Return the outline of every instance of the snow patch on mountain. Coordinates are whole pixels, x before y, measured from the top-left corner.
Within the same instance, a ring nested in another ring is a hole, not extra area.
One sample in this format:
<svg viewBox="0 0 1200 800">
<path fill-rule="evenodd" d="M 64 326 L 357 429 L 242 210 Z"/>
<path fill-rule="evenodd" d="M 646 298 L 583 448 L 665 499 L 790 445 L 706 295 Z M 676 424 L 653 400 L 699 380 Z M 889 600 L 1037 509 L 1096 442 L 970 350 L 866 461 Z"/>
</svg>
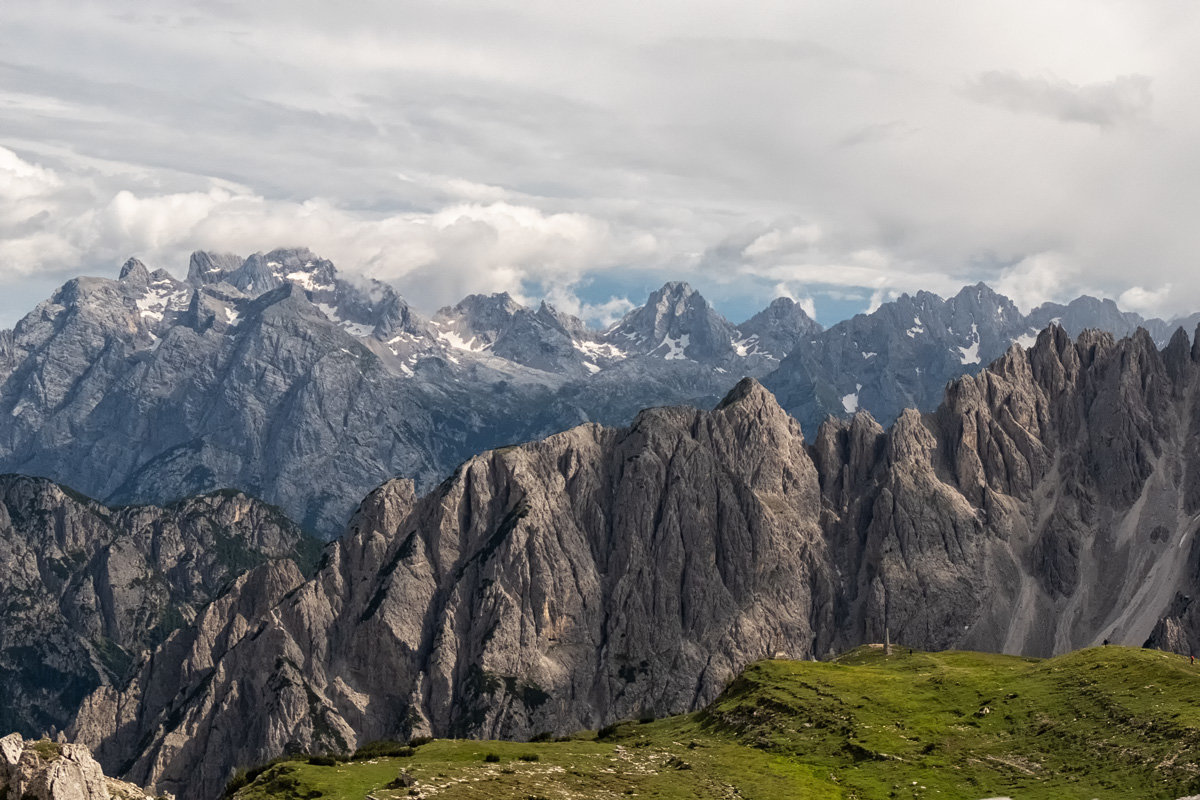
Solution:
<svg viewBox="0 0 1200 800">
<path fill-rule="evenodd" d="M 859 394 L 863 384 L 856 384 L 856 388 L 855 392 L 842 396 L 841 401 L 844 411 L 848 414 L 853 414 L 858 410 L 859 404 Z"/>
<path fill-rule="evenodd" d="M 611 360 L 623 360 L 628 358 L 628 353 L 610 342 L 600 342 L 585 340 L 575 340 L 571 343 L 575 349 L 589 358 L 597 358 Z"/>
<path fill-rule="evenodd" d="M 1021 348 L 1026 349 L 1033 347 L 1037 339 L 1038 331 L 1034 329 L 1030 329 L 1027 333 L 1023 334 L 1012 339 L 1013 343 L 1019 345 Z"/>
<path fill-rule="evenodd" d="M 438 338 L 454 349 L 472 352 L 480 352 L 489 348 L 491 344 L 485 344 L 477 343 L 477 336 L 473 336 L 468 340 L 464 340 L 456 331 L 438 330 Z"/>
<path fill-rule="evenodd" d="M 284 275 L 285 279 L 297 284 L 309 291 L 314 291 L 315 285 L 311 273 L 301 272 L 294 272 Z M 268 266 L 279 266 L 273 262 L 268 262 Z"/>
<path fill-rule="evenodd" d="M 972 331 L 971 336 L 973 341 L 969 347 L 957 347 L 960 354 L 961 364 L 966 365 L 980 363 L 979 347 L 980 347 L 980 338 L 977 324 L 972 322 Z"/>
<path fill-rule="evenodd" d="M 162 321 L 166 312 L 170 310 L 177 310 L 181 305 L 185 306 L 189 296 L 189 292 L 185 290 L 177 290 L 173 282 L 168 280 L 159 280 L 151 284 L 143 296 L 135 300 L 135 304 L 142 319 L 157 323 Z"/>
<path fill-rule="evenodd" d="M 758 348 L 759 334 L 754 334 L 744 338 L 735 338 L 730 341 L 739 357 L 746 357 L 759 351 Z"/>
<path fill-rule="evenodd" d="M 690 334 L 682 334 L 678 337 L 664 336 L 663 345 L 667 347 L 668 351 L 664 356 L 664 360 L 686 360 L 685 350 L 690 344 Z"/>
</svg>

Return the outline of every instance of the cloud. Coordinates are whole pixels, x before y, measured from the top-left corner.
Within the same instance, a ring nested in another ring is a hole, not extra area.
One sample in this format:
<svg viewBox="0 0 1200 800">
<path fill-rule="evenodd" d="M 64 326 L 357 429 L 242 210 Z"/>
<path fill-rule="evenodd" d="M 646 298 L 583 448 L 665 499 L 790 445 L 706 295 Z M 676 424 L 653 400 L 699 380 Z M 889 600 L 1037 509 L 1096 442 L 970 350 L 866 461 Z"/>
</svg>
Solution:
<svg viewBox="0 0 1200 800">
<path fill-rule="evenodd" d="M 741 230 L 710 248 L 700 260 L 704 270 L 729 282 L 755 280 L 771 284 L 775 293 L 795 299 L 809 297 L 817 290 L 837 299 L 862 295 L 861 289 L 887 293 L 914 292 L 921 289 L 950 294 L 962 285 L 964 279 L 937 272 L 905 260 L 889 249 L 859 246 L 859 241 L 840 232 L 827 232 L 822 225 L 807 220 L 783 219 L 761 229 Z"/>
<path fill-rule="evenodd" d="M 1098 291 L 1081 288 L 1077 279 L 1082 269 L 1063 254 L 1056 252 L 1044 252 L 1030 255 L 1003 269 L 992 285 L 995 290 L 1009 297 L 1022 311 L 1026 312 L 1046 301 L 1064 301 L 1073 299 L 1067 295 L 1083 293 L 1104 294 Z"/>
<path fill-rule="evenodd" d="M 801 307 L 808 317 L 815 319 L 816 317 L 815 300 L 810 296 L 802 295 L 798 295 L 791 290 L 786 283 L 781 282 L 776 284 L 774 292 L 777 297 L 783 297 L 791 300 Z"/>
<path fill-rule="evenodd" d="M 0 201 L 7 203 L 30 200 L 43 197 L 61 188 L 62 182 L 53 172 L 38 165 L 29 163 L 19 158 L 16 153 L 6 148 L 0 147 Z"/>
<path fill-rule="evenodd" d="M 1171 292 L 1171 284 L 1166 284 L 1155 290 L 1148 290 L 1140 286 L 1134 286 L 1121 293 L 1117 299 L 1118 305 L 1124 309 L 1151 315 L 1158 309 L 1163 307 Z"/>
<path fill-rule="evenodd" d="M 505 290 L 528 301 L 551 295 L 603 320 L 650 284 L 689 279 L 720 309 L 739 315 L 770 299 L 779 284 L 838 313 L 917 288 L 948 294 L 979 279 L 1002 285 L 1029 304 L 1091 292 L 1127 297 L 1163 315 L 1200 308 L 1200 284 L 1190 277 L 1200 239 L 1190 211 L 1200 205 L 1200 110 L 1192 100 L 1200 65 L 1200 17 L 1152 3 L 1096 5 L 1089 0 L 995 6 L 942 2 L 901 9 L 891 0 L 722 3 L 659 0 L 652 15 L 640 1 L 612 0 L 601 15 L 539 0 L 518 4 L 426 0 L 335 9 L 319 3 L 157 3 L 11 0 L 0 39 L 0 326 L 43 297 L 50 282 L 81 272 L 111 274 L 129 254 L 181 272 L 190 249 L 248 251 L 307 244 L 349 271 L 380 275 L 427 311 L 472 292 Z"/>
<path fill-rule="evenodd" d="M 627 298 L 614 296 L 605 301 L 593 303 L 581 302 L 576 293 L 577 286 L 556 286 L 546 293 L 545 300 L 557 309 L 582 319 L 585 323 L 601 329 L 606 329 L 621 319 L 638 305 Z"/>
<path fill-rule="evenodd" d="M 762 233 L 742 249 L 742 255 L 749 260 L 765 256 L 769 257 L 779 253 L 794 252 L 811 248 L 820 241 L 822 234 L 820 227 L 811 223 L 798 222 L 784 227 L 773 227 Z"/>
<path fill-rule="evenodd" d="M 0 174 L 8 178 L 0 192 L 0 229 L 8 233 L 0 244 L 0 263 L 7 272 L 26 275 L 75 269 L 80 263 L 116 265 L 131 253 L 178 274 L 186 269 L 188 252 L 197 248 L 247 253 L 279 246 L 310 246 L 351 273 L 366 274 L 408 287 L 416 301 L 429 308 L 456 301 L 467 293 L 508 291 L 519 297 L 528 285 L 568 287 L 590 269 L 647 255 L 645 238 L 615 236 L 609 223 L 581 213 L 546 213 L 531 207 L 501 201 L 455 203 L 430 212 L 363 215 L 316 198 L 301 202 L 273 201 L 247 191 L 214 185 L 208 191 L 142 195 L 120 189 L 106 199 L 99 191 L 79 197 L 52 171 L 0 148 Z M 621 304 L 615 301 L 585 312 L 602 318 Z M 32 221 L 26 218 L 32 209 L 39 212 Z"/>
<path fill-rule="evenodd" d="M 1066 122 L 1082 123 L 1103 127 L 1110 127 L 1144 118 L 1148 115 L 1152 105 L 1151 78 L 1144 75 L 1124 75 L 1105 82 L 1077 85 L 1064 80 L 1041 77 L 1029 77 L 1006 71 L 989 71 L 978 75 L 968 86 L 969 95 L 980 102 L 1004 107 L 1014 111 L 1041 115 Z"/>
<path fill-rule="evenodd" d="M 854 147 L 875 144 L 897 139 L 906 136 L 911 132 L 903 122 L 896 120 L 886 122 L 872 123 L 859 127 L 843 136 L 837 143 L 839 147 Z"/>
<path fill-rule="evenodd" d="M 888 302 L 895 299 L 900 296 L 900 292 L 893 290 L 878 289 L 871 294 L 865 313 L 870 314 L 877 310 L 884 302 Z"/>
</svg>

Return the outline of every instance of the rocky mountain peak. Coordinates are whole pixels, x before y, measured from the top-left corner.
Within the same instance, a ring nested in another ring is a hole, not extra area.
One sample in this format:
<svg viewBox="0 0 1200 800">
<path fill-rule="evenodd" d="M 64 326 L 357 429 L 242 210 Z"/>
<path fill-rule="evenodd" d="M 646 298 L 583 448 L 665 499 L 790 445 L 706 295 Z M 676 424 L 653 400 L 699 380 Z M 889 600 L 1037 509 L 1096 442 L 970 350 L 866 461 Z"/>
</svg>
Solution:
<svg viewBox="0 0 1200 800">
<path fill-rule="evenodd" d="M 235 255 L 198 251 L 192 254 L 189 264 L 188 281 L 194 285 L 216 284 L 224 281 L 253 297 L 274 289 L 287 282 L 294 283 L 309 292 L 334 292 L 338 273 L 332 262 L 319 257 L 307 248 L 280 248 L 267 253 L 255 253 L 243 260 Z"/>
<path fill-rule="evenodd" d="M 868 314 L 862 314 L 839 323 L 818 334 L 809 334 L 773 373 L 764 376 L 764 384 L 778 395 L 785 408 L 805 424 L 814 425 L 827 414 L 850 414 L 867 407 L 884 423 L 890 423 L 906 406 L 927 410 L 935 408 L 947 381 L 980 368 L 1005 352 L 1014 341 L 1032 345 L 1033 336 L 1015 304 L 982 283 L 966 287 L 947 301 L 928 291 L 903 295 Z"/>
<path fill-rule="evenodd" d="M 1108 298 L 1100 299 L 1087 295 L 1083 295 L 1065 304 L 1049 302 L 1031 310 L 1027 322 L 1034 328 L 1041 329 L 1051 324 L 1061 325 L 1071 336 L 1078 336 L 1084 329 L 1095 328 L 1107 330 L 1120 337 L 1132 334 L 1144 321 L 1138 314 L 1131 312 L 1122 312 L 1114 301 Z"/>
<path fill-rule="evenodd" d="M 196 251 L 190 255 L 187 281 L 194 285 L 214 284 L 223 281 L 226 274 L 233 272 L 240 268 L 244 262 L 243 257 L 229 253 L 219 253 L 204 251 Z"/>
<path fill-rule="evenodd" d="M 555 325 L 563 329 L 574 339 L 581 340 L 595 338 L 580 318 L 561 311 L 543 300 L 539 305 L 536 315 L 549 324 Z"/>
<path fill-rule="evenodd" d="M 150 279 L 150 273 L 145 264 L 136 258 L 129 258 L 122 267 L 119 274 L 119 280 L 128 282 L 134 284 L 146 284 Z"/>
<path fill-rule="evenodd" d="M 433 334 L 427 320 L 419 315 L 403 298 L 388 287 L 387 291 L 379 300 L 376 305 L 378 316 L 377 330 L 382 339 L 387 340 L 401 334 L 407 334 L 411 337 L 432 338 Z"/>
<path fill-rule="evenodd" d="M 676 302 L 681 300 L 685 300 L 693 295 L 698 294 L 696 290 L 686 281 L 668 281 L 658 290 L 650 295 L 649 302 L 655 304 L 665 301 L 670 302 Z"/>
<path fill-rule="evenodd" d="M 741 337 L 734 344 L 739 354 L 763 353 L 778 359 L 784 358 L 801 343 L 804 338 L 821 331 L 822 327 L 805 312 L 798 303 L 787 297 L 780 297 L 775 299 L 763 310 L 736 327 Z"/>
<path fill-rule="evenodd" d="M 685 282 L 669 282 L 652 294 L 645 305 L 630 312 L 615 326 L 605 333 L 604 338 L 614 346 L 640 354 L 650 354 L 669 360 L 709 361 L 730 356 L 734 351 L 733 341 L 737 338 L 737 330 L 710 306 L 705 298 Z"/>
<path fill-rule="evenodd" d="M 724 410 L 740 404 L 751 407 L 759 407 L 772 405 L 778 408 L 778 404 L 774 396 L 757 380 L 751 377 L 745 377 L 736 384 L 714 409 L 718 411 Z"/>
<path fill-rule="evenodd" d="M 1179 383 L 1191 366 L 1192 361 L 1191 354 L 1192 344 L 1187 333 L 1183 328 L 1179 326 L 1162 352 L 1163 360 L 1173 381 Z"/>
<path fill-rule="evenodd" d="M 888 442 L 889 446 L 888 456 L 890 464 L 921 463 L 928 461 L 931 453 L 935 450 L 937 443 L 932 433 L 924 424 L 920 413 L 914 409 L 905 409 L 892 426 Z"/>
<path fill-rule="evenodd" d="M 320 258 L 306 248 L 278 249 L 266 254 L 258 253 L 251 255 L 237 272 L 227 277 L 232 284 L 252 294 L 268 290 L 287 282 L 297 285 L 309 292 L 334 292 L 337 271 L 332 262 Z"/>
<path fill-rule="evenodd" d="M 653 310 L 653 318 L 657 324 L 668 324 L 671 320 L 683 318 L 709 308 L 708 301 L 686 282 L 673 281 L 667 283 L 649 296 L 645 308 Z"/>
<path fill-rule="evenodd" d="M 603 361 L 603 354 L 587 348 L 591 337 L 580 320 L 560 312 L 542 301 L 537 311 L 521 306 L 505 292 L 491 295 L 471 295 L 453 307 L 443 308 L 433 320 L 438 338 L 453 348 L 476 352 L 486 351 L 490 354 L 532 368 L 560 374 L 582 374 L 599 368 L 595 361 Z"/>
<path fill-rule="evenodd" d="M 985 283 L 980 282 L 972 286 L 965 287 L 945 303 L 953 311 L 970 315 L 979 322 L 985 322 L 992 326 L 1000 326 L 1020 323 L 1022 316 L 1020 311 L 1010 299 L 997 293 Z"/>
<path fill-rule="evenodd" d="M 494 343 L 510 325 L 517 314 L 528 311 L 525 307 L 514 301 L 506 291 L 489 295 L 475 294 L 468 296 L 454 306 L 441 308 L 434 317 L 433 323 L 453 337 L 462 340 L 463 345 L 460 349 L 481 350 Z"/>
</svg>

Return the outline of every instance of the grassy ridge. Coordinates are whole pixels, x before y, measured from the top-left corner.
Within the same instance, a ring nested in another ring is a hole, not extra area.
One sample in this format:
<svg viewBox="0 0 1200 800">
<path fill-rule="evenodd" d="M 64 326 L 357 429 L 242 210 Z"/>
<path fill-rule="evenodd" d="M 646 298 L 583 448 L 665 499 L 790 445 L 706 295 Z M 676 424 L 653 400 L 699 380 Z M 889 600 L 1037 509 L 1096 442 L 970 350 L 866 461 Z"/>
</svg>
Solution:
<svg viewBox="0 0 1200 800">
<path fill-rule="evenodd" d="M 965 652 L 883 654 L 878 648 L 860 648 L 832 662 L 765 661 L 750 666 L 706 711 L 647 723 L 625 722 L 601 739 L 584 732 L 566 741 L 527 743 L 436 740 L 403 757 L 384 757 L 325 766 L 298 761 L 276 764 L 236 793 L 241 800 L 348 800 L 435 797 L 447 800 L 495 798 L 757 798 L 1015 798 L 1175 798 L 1200 791 L 1200 670 L 1179 655 L 1107 646 L 1044 660 Z M 403 771 L 405 779 L 385 789 Z"/>
</svg>

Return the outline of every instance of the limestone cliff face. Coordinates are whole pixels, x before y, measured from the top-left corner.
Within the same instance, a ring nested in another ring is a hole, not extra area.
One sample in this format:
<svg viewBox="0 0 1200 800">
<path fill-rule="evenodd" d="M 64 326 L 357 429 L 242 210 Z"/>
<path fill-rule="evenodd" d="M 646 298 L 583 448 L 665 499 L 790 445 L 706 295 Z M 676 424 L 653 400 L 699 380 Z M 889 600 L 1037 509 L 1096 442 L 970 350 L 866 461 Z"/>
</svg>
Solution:
<svg viewBox="0 0 1200 800">
<path fill-rule="evenodd" d="M 566 732 L 645 712 L 677 712 L 699 707 L 748 661 L 778 653 L 805 659 L 890 635 L 903 644 L 1046 654 L 1102 641 L 1140 644 L 1152 635 L 1195 642 L 1196 614 L 1187 604 L 1199 576 L 1194 547 L 1200 462 L 1200 412 L 1196 401 L 1200 353 L 1181 332 L 1161 353 L 1144 333 L 1118 342 L 1100 333 L 1072 339 L 1051 327 L 1029 351 L 1014 347 L 983 373 L 951 383 L 937 413 L 904 412 L 886 432 L 867 413 L 823 424 L 809 447 L 795 421 L 753 380 L 742 381 L 712 412 L 670 407 L 645 411 L 623 430 L 584 425 L 535 443 L 483 453 L 419 500 L 407 481 L 388 482 L 363 500 L 344 538 L 330 546 L 311 580 L 277 562 L 252 571 L 159 649 L 124 690 L 105 688 L 89 697 L 73 731 L 108 765 L 137 782 L 192 798 L 215 797 L 234 767 L 263 760 L 288 748 L 345 750 L 364 740 L 420 734 L 521 737 L 542 731 Z"/>
<path fill-rule="evenodd" d="M 244 569 L 272 558 L 297 557 L 307 538 L 277 510 L 234 491 L 187 499 L 167 507 L 130 507 L 110 509 L 43 479 L 0 475 L 0 698 L 0 728 L 35 735 L 68 725 L 83 697 L 101 685 L 123 680 L 143 652 L 159 644 L 172 630 L 191 621 L 197 609 L 216 596 L 226 582 Z"/>
<path fill-rule="evenodd" d="M 7 800 L 148 800 L 149 796 L 137 786 L 106 777 L 86 747 L 47 740 L 29 741 L 16 733 L 0 738 L 0 798 Z"/>
<path fill-rule="evenodd" d="M 189 797 L 211 797 L 227 781 L 229 765 L 254 763 L 284 748 L 344 749 L 366 739 L 424 731 L 442 734 L 523 737 L 542 730 L 572 730 L 643 712 L 666 713 L 712 700 L 735 669 L 765 653 L 811 656 L 816 609 L 831 609 L 817 477 L 798 427 L 759 385 L 746 382 L 714 413 L 677 408 L 645 411 L 627 431 L 586 425 L 537 443 L 488 453 L 470 460 L 433 493 L 417 501 L 407 480 L 388 483 L 365 499 L 344 538 L 330 547 L 317 574 L 307 582 L 275 565 L 258 568 L 163 646 L 124 693 L 109 689 L 90 698 L 75 731 L 111 765 L 134 759 L 123 772 Z"/>
</svg>

